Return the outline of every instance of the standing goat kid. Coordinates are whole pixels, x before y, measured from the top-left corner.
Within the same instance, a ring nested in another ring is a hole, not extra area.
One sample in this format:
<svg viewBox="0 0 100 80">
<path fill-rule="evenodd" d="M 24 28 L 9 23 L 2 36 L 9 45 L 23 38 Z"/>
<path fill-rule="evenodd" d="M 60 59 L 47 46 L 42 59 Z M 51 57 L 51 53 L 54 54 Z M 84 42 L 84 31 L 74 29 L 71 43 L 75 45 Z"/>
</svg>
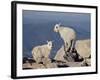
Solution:
<svg viewBox="0 0 100 80">
<path fill-rule="evenodd" d="M 49 59 L 49 56 L 52 49 L 52 41 L 47 41 L 47 44 L 37 46 L 32 49 L 32 51 L 33 59 L 38 63 L 42 62 L 43 59 L 46 58 L 44 59 Z"/>
<path fill-rule="evenodd" d="M 58 32 L 59 33 L 61 38 L 63 39 L 64 43 L 64 51 L 67 52 L 65 51 L 70 52 L 71 52 L 74 46 L 76 38 L 76 33 L 74 29 L 67 27 L 61 26 L 60 24 L 56 24 L 54 27 L 54 32 Z"/>
</svg>

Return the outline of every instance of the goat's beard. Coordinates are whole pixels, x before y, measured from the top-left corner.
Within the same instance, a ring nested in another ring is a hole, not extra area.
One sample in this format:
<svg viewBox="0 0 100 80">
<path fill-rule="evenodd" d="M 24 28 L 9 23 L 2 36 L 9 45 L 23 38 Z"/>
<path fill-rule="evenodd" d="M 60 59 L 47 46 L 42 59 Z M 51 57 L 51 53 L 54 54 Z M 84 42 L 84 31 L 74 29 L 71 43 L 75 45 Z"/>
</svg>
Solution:
<svg viewBox="0 0 100 80">
<path fill-rule="evenodd" d="M 54 32 L 59 32 L 59 30 L 55 29 L 54 28 Z"/>
</svg>

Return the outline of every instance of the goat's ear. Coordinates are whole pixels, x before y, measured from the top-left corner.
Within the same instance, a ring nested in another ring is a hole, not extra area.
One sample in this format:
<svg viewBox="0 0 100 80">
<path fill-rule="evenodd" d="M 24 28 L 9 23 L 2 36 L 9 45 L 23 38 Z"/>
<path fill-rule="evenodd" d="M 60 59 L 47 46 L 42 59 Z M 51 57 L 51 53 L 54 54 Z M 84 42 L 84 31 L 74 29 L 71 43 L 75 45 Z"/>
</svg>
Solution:
<svg viewBox="0 0 100 80">
<path fill-rule="evenodd" d="M 61 24 L 62 23 L 59 23 L 59 27 Z"/>
<path fill-rule="evenodd" d="M 54 40 L 51 41 L 54 42 Z"/>
<path fill-rule="evenodd" d="M 49 42 L 47 39 L 47 44 Z"/>
</svg>

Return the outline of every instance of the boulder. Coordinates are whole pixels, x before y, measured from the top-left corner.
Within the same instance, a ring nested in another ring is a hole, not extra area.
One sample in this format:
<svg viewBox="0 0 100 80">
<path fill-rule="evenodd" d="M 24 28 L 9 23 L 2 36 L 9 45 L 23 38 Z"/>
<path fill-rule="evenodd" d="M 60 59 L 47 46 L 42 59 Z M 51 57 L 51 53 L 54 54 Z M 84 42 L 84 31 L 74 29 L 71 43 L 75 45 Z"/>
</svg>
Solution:
<svg viewBox="0 0 100 80">
<path fill-rule="evenodd" d="M 32 63 L 32 68 L 35 69 L 42 69 L 46 67 L 42 64 L 34 63 Z"/>
<path fill-rule="evenodd" d="M 75 48 L 80 56 L 84 58 L 89 57 L 91 54 L 91 44 L 90 46 L 91 43 L 89 39 L 87 40 L 77 40 L 75 46 Z"/>
<path fill-rule="evenodd" d="M 66 61 L 64 57 L 65 55 L 64 46 L 62 46 L 57 52 L 54 58 L 55 60 L 60 61 Z"/>
<path fill-rule="evenodd" d="M 55 63 L 49 63 L 44 66 L 47 68 L 57 68 L 57 64 Z"/>
</svg>

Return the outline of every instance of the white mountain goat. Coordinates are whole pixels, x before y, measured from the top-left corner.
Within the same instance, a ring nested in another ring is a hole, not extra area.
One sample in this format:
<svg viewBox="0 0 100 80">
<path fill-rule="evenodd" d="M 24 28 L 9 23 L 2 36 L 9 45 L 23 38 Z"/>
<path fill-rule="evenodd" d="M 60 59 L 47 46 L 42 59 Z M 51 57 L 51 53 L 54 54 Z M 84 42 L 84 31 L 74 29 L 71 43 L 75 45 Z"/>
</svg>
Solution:
<svg viewBox="0 0 100 80">
<path fill-rule="evenodd" d="M 82 61 L 87 63 L 89 59 L 90 61 L 90 58 L 89 58 L 91 55 L 91 40 L 87 39 L 88 40 L 77 40 L 75 46 L 75 48 L 80 56 L 80 57 L 84 58 L 84 61 Z M 89 62 L 89 64 L 90 64 L 90 63 Z"/>
<path fill-rule="evenodd" d="M 68 51 L 69 50 L 69 53 L 72 49 L 74 47 L 74 44 L 75 44 L 75 39 L 76 39 L 76 33 L 75 33 L 75 30 L 71 28 L 62 26 L 60 24 L 57 24 L 54 26 L 54 32 L 58 32 L 60 35 L 61 38 L 63 39 L 64 42 L 64 51 Z M 70 49 L 70 50 L 69 49 Z"/>
<path fill-rule="evenodd" d="M 52 41 L 47 41 L 47 44 L 37 46 L 32 49 L 32 54 L 33 58 L 37 63 L 41 62 L 43 58 L 45 58 L 49 59 L 50 52 L 52 48 Z"/>
</svg>

